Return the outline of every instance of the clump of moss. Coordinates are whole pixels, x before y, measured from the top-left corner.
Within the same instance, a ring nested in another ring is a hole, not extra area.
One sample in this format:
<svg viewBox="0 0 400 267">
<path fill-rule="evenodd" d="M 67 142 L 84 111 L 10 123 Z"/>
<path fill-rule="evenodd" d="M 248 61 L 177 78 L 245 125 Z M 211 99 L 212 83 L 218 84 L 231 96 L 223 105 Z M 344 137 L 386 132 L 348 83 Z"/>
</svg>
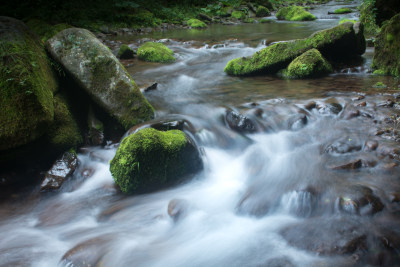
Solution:
<svg viewBox="0 0 400 267">
<path fill-rule="evenodd" d="M 382 76 L 386 75 L 387 73 L 383 70 L 378 70 L 380 69 L 373 71 L 373 75 Z"/>
<path fill-rule="evenodd" d="M 314 77 L 321 76 L 328 73 L 332 71 L 332 67 L 317 49 L 310 49 L 292 61 L 289 65 L 286 71 L 284 71 L 284 76 L 288 78 L 294 79 L 298 78 L 298 79 Z"/>
<path fill-rule="evenodd" d="M 383 26 L 380 32 L 377 36 L 375 40 L 375 53 L 373 58 L 372 67 L 373 69 L 377 69 L 384 73 L 389 74 L 395 76 L 400 76 L 400 17 L 400 13 L 390 19 L 390 21 Z"/>
<path fill-rule="evenodd" d="M 281 20 L 298 21 L 309 21 L 317 19 L 314 15 L 307 11 L 302 7 L 298 6 L 290 6 L 288 7 L 284 7 L 280 9 L 279 10 L 276 14 L 277 19 Z"/>
<path fill-rule="evenodd" d="M 271 19 L 262 19 L 258 21 L 261 23 L 274 23 L 275 21 Z"/>
<path fill-rule="evenodd" d="M 44 48 L 40 42 L 27 26 L 20 21 L 10 18 L 4 17 L 0 17 L 0 22 L 2 29 L 0 32 L 0 57 L 2 61 L 0 68 L 0 150 L 11 148 L 26 144 L 42 136 L 52 122 L 54 117 L 53 94 L 56 90 L 57 86 L 55 78 L 53 74 L 47 57 Z"/>
<path fill-rule="evenodd" d="M 189 19 L 187 22 L 188 26 L 192 28 L 207 28 L 207 26 L 203 21 L 196 19 Z"/>
<path fill-rule="evenodd" d="M 246 18 L 246 16 L 244 12 L 240 11 L 233 11 L 231 15 L 231 17 L 238 19 L 238 20 L 242 20 Z"/>
<path fill-rule="evenodd" d="M 82 136 L 78 126 L 69 109 L 67 103 L 63 97 L 59 95 L 54 97 L 54 122 L 49 128 L 47 134 L 49 139 L 49 143 L 53 146 L 51 147 L 61 152 L 67 150 L 71 148 L 75 148 L 83 142 Z"/>
<path fill-rule="evenodd" d="M 382 89 L 387 88 L 387 85 L 382 82 L 378 82 L 376 83 L 372 86 L 373 88 Z"/>
<path fill-rule="evenodd" d="M 134 57 L 134 52 L 128 45 L 124 44 L 122 44 L 119 49 L 117 54 L 118 58 L 123 59 L 130 59 Z"/>
<path fill-rule="evenodd" d="M 196 172 L 202 168 L 202 163 L 198 152 L 194 145 L 189 141 L 184 132 L 177 130 L 172 130 L 164 132 L 150 128 L 146 128 L 125 138 L 122 142 L 115 156 L 110 163 L 110 171 L 116 183 L 120 188 L 122 192 L 130 194 L 140 192 L 148 192 L 162 188 L 177 182 L 185 175 Z"/>
<path fill-rule="evenodd" d="M 27 21 L 27 25 L 41 38 L 42 42 L 45 42 L 59 32 L 65 29 L 70 28 L 73 26 L 64 23 L 53 25 L 51 25 L 41 20 L 37 19 L 31 19 Z"/>
<path fill-rule="evenodd" d="M 354 12 L 349 8 L 339 8 L 341 9 L 337 9 L 333 12 L 336 14 L 346 14 Z"/>
<path fill-rule="evenodd" d="M 343 23 L 349 22 L 353 23 L 353 24 L 357 22 L 357 20 L 350 19 L 346 18 L 342 18 L 339 22 L 339 25 Z"/>
<path fill-rule="evenodd" d="M 255 19 L 251 18 L 247 18 L 242 22 L 247 23 L 255 23 Z"/>
<path fill-rule="evenodd" d="M 356 33 L 354 29 L 355 25 L 348 23 L 344 23 L 333 28 L 314 33 L 309 38 L 277 43 L 271 45 L 257 52 L 252 56 L 239 58 L 229 61 L 224 70 L 227 74 L 239 76 L 271 73 L 275 73 L 280 70 L 286 68 L 293 59 L 310 49 L 315 48 L 319 50 L 326 58 L 345 58 L 363 54 L 365 51 L 365 40 L 361 29 Z"/>
<path fill-rule="evenodd" d="M 260 7 L 259 5 L 256 11 L 256 16 L 258 17 L 262 17 L 269 16 L 270 14 L 270 13 L 269 9 L 265 7 L 260 5 Z"/>
<path fill-rule="evenodd" d="M 137 51 L 138 58 L 145 61 L 154 62 L 169 63 L 174 62 L 177 60 L 176 59 L 173 54 L 174 54 L 173 51 L 163 44 L 161 43 L 147 42 L 139 47 Z"/>
</svg>

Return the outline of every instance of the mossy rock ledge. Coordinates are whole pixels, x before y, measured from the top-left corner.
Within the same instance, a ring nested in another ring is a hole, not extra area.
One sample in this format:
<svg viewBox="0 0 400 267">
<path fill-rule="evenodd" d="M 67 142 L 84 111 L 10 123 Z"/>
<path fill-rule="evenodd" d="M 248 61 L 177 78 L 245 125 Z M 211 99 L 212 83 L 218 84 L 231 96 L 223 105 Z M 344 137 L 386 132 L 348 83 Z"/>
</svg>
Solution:
<svg viewBox="0 0 400 267">
<path fill-rule="evenodd" d="M 310 49 L 292 61 L 289 65 L 287 69 L 283 73 L 284 76 L 291 79 L 298 79 L 316 77 L 321 76 L 328 73 L 332 71 L 332 68 L 330 64 L 321 54 L 317 49 Z"/>
<path fill-rule="evenodd" d="M 275 43 L 257 52 L 251 57 L 236 58 L 228 62 L 224 70 L 227 74 L 237 76 L 244 76 L 268 74 L 274 74 L 280 70 L 287 67 L 291 61 L 305 52 L 313 48 L 318 49 L 323 56 L 329 60 L 343 59 L 344 60 L 356 57 L 361 55 L 365 52 L 366 46 L 362 25 L 359 23 L 346 22 L 335 27 L 313 33 L 309 38 L 294 40 L 286 42 Z"/>
<path fill-rule="evenodd" d="M 314 15 L 307 11 L 302 7 L 298 6 L 291 6 L 287 7 L 284 7 L 280 9 L 279 10 L 276 14 L 277 19 L 281 20 L 296 21 L 311 21 L 317 19 Z"/>
<path fill-rule="evenodd" d="M 161 43 L 150 42 L 146 42 L 146 43 L 140 46 L 137 51 L 138 58 L 144 61 L 153 62 L 167 63 L 171 63 L 176 61 L 173 51 L 163 44 Z"/>
<path fill-rule="evenodd" d="M 2 61 L 0 68 L 0 151 L 20 146 L 31 142 L 44 135 L 49 125 L 53 122 L 54 116 L 53 94 L 56 90 L 57 84 L 52 72 L 45 50 L 37 36 L 21 21 L 7 17 L 0 17 L 0 52 Z"/>
<path fill-rule="evenodd" d="M 128 194 L 150 192 L 175 184 L 179 182 L 188 175 L 195 173 L 203 168 L 203 164 L 198 150 L 189 137 L 183 131 L 177 130 L 161 131 L 151 128 L 146 128 L 124 138 L 119 147 L 115 156 L 110 163 L 110 171 L 117 185 L 120 187 L 121 191 Z"/>
<path fill-rule="evenodd" d="M 375 40 L 375 53 L 373 59 L 372 67 L 377 70 L 376 73 L 383 74 L 387 74 L 399 77 L 400 75 L 400 14 L 395 15 L 397 16 L 392 17 L 388 23 L 384 26 L 382 28 L 380 32 L 377 36 Z"/>
<path fill-rule="evenodd" d="M 98 104 L 103 110 L 118 121 L 124 129 L 128 129 L 132 126 L 141 122 L 149 120 L 154 117 L 154 110 L 142 94 L 129 74 L 123 66 L 107 47 L 100 42 L 92 33 L 87 30 L 78 28 L 70 28 L 60 32 L 46 42 L 46 48 L 54 59 L 61 64 L 64 68 L 86 92 L 94 102 Z"/>
</svg>

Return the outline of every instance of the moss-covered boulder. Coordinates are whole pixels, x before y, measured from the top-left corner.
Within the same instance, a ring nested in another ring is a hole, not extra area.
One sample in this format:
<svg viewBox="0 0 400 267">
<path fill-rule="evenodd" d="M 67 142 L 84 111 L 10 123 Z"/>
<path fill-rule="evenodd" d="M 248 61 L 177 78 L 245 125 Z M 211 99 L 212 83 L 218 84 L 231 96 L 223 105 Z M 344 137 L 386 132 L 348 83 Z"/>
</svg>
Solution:
<svg viewBox="0 0 400 267">
<path fill-rule="evenodd" d="M 116 183 L 124 193 L 131 193 L 150 192 L 176 183 L 180 181 L 187 175 L 199 171 L 203 165 L 198 150 L 189 138 L 181 130 L 160 131 L 150 128 L 146 128 L 126 137 L 122 142 L 115 156 L 110 163 L 110 171 Z"/>
<path fill-rule="evenodd" d="M 240 11 L 236 11 L 238 10 L 234 11 L 231 13 L 231 17 L 239 20 L 242 20 L 246 18 L 246 14 L 244 12 Z"/>
<path fill-rule="evenodd" d="M 383 73 L 388 74 L 395 76 L 400 76 L 400 12 L 390 20 L 387 24 L 383 26 L 380 32 L 377 36 L 375 40 L 375 53 L 373 59 L 372 67 L 378 70 L 379 73 Z"/>
<path fill-rule="evenodd" d="M 279 10 L 276 14 L 277 19 L 281 20 L 296 21 L 309 21 L 317 19 L 314 15 L 307 11 L 302 7 L 298 6 L 290 6 L 288 7 L 284 7 L 280 9 Z"/>
<path fill-rule="evenodd" d="M 97 104 L 106 112 L 117 120 L 124 129 L 128 129 L 132 126 L 141 122 L 154 118 L 154 110 L 141 93 L 137 86 L 129 74 L 118 60 L 107 47 L 100 42 L 92 33 L 85 29 L 73 28 L 62 31 L 46 42 L 46 47 L 54 59 L 62 65 L 65 69 Z"/>
<path fill-rule="evenodd" d="M 366 48 L 364 35 L 362 26 L 358 23 L 353 24 L 348 22 L 329 29 L 316 32 L 307 38 L 285 42 L 275 43 L 257 52 L 252 57 L 247 57 L 237 58 L 229 61 L 224 70 L 227 74 L 239 76 L 263 74 L 273 74 L 287 67 L 291 61 L 305 52 L 313 48 L 317 48 L 326 59 L 347 59 L 364 53 Z"/>
<path fill-rule="evenodd" d="M 259 17 L 263 17 L 268 16 L 270 15 L 270 11 L 268 10 L 269 9 L 263 6 L 258 6 L 257 10 L 256 11 L 256 16 Z"/>
<path fill-rule="evenodd" d="M 138 58 L 145 61 L 152 62 L 169 63 L 174 62 L 177 60 L 175 59 L 173 51 L 163 44 L 162 43 L 148 42 L 139 47 L 137 51 Z"/>
<path fill-rule="evenodd" d="M 134 56 L 134 52 L 128 45 L 124 44 L 122 44 L 119 49 L 117 54 L 118 58 L 123 59 L 132 59 Z"/>
<path fill-rule="evenodd" d="M 351 10 L 353 9 L 347 8 L 339 8 L 341 9 L 337 9 L 332 13 L 335 14 L 346 14 L 354 12 Z"/>
<path fill-rule="evenodd" d="M 53 121 L 54 116 L 53 93 L 56 89 L 56 81 L 54 77 L 44 48 L 34 33 L 22 22 L 12 18 L 6 17 L 0 17 L 0 55 L 1 60 L 0 69 L 0 150 L 4 150 L 26 144 L 37 139 L 45 134 L 48 127 Z"/>
<path fill-rule="evenodd" d="M 49 143 L 53 150 L 57 150 L 58 152 L 62 152 L 67 150 L 71 148 L 75 148 L 80 145 L 83 141 L 82 135 L 78 126 L 74 118 L 71 113 L 66 100 L 62 95 L 59 94 L 54 97 L 54 121 L 49 128 L 47 132 Z"/>
<path fill-rule="evenodd" d="M 192 28 L 199 28 L 199 29 L 203 28 L 207 28 L 207 26 L 203 21 L 196 19 L 190 19 L 187 21 L 187 25 Z"/>
<path fill-rule="evenodd" d="M 283 73 L 285 77 L 292 79 L 298 79 L 316 77 L 321 76 L 328 73 L 332 71 L 332 68 L 330 64 L 321 54 L 317 49 L 311 49 L 309 50 L 293 60 L 289 65 L 287 69 Z"/>
</svg>

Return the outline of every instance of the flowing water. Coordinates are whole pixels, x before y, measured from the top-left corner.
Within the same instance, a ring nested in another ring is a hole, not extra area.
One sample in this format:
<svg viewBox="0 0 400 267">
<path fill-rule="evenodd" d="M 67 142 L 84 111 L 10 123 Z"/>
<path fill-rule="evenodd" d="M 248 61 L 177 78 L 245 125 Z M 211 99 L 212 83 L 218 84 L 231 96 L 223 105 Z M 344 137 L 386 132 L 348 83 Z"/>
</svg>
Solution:
<svg viewBox="0 0 400 267">
<path fill-rule="evenodd" d="M 374 50 L 368 49 L 362 60 L 350 66 L 338 67 L 333 74 L 323 78 L 304 80 L 283 80 L 273 76 L 240 78 L 226 76 L 222 70 L 230 59 L 251 55 L 271 42 L 305 37 L 317 30 L 334 26 L 342 16 L 327 16 L 327 10 L 335 10 L 340 4 L 330 3 L 315 9 L 318 21 L 297 23 L 251 24 L 231 26 L 214 25 L 203 31 L 184 30 L 159 33 L 143 37 L 163 40 L 177 55 L 178 62 L 166 65 L 131 61 L 128 70 L 140 86 L 158 82 L 158 89 L 144 94 L 156 109 L 158 121 L 182 119 L 201 150 L 205 168 L 186 183 L 154 193 L 134 196 L 123 196 L 114 185 L 108 163 L 115 154 L 118 144 L 87 148 L 79 154 L 80 165 L 68 182 L 56 193 L 39 194 L 37 187 L 21 194 L 14 195 L 0 204 L 0 266 L 244 266 L 339 266 L 394 265 L 399 263 L 400 235 L 399 207 L 400 196 L 398 134 L 389 128 L 400 127 L 391 117 L 400 113 L 396 91 L 400 83 L 393 78 L 372 76 L 368 70 Z M 238 133 L 229 128 L 224 118 L 228 109 L 240 112 L 252 120 L 257 129 L 256 133 Z M 179 218 L 172 219 L 168 214 L 168 204 L 180 212 Z M 383 91 L 372 87 L 378 81 L 384 82 L 390 90 Z M 131 37 L 124 41 L 136 46 L 140 40 Z"/>
</svg>

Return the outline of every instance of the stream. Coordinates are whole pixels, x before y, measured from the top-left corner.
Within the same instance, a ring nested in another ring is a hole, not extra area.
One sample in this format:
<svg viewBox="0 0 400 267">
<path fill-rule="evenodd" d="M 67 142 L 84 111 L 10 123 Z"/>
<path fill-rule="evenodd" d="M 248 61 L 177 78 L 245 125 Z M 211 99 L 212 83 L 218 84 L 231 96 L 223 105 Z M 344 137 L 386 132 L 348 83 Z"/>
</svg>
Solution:
<svg viewBox="0 0 400 267">
<path fill-rule="evenodd" d="M 185 130 L 190 133 L 201 150 L 205 169 L 191 178 L 186 183 L 151 194 L 124 196 L 116 187 L 109 170 L 109 162 L 116 153 L 118 142 L 102 147 L 87 147 L 78 154 L 80 164 L 73 176 L 56 193 L 40 193 L 38 186 L 0 202 L 0 266 L 28 266 L 41 267 L 64 266 L 194 266 L 400 266 L 400 170 L 399 125 L 393 116 L 400 116 L 400 82 L 392 77 L 372 75 L 368 69 L 372 60 L 373 48 L 367 48 L 362 61 L 338 67 L 328 76 L 316 79 L 286 80 L 273 76 L 249 77 L 229 77 L 223 71 L 226 63 L 233 58 L 251 55 L 272 42 L 307 37 L 313 32 L 335 26 L 342 17 L 353 18 L 354 14 L 328 16 L 327 12 L 348 5 L 355 7 L 358 3 L 331 2 L 310 11 L 319 18 L 312 22 L 282 22 L 260 24 L 212 25 L 206 30 L 174 30 L 139 36 L 127 36 L 121 41 L 134 47 L 149 39 L 160 40 L 175 52 L 178 60 L 172 64 L 145 63 L 135 59 L 123 62 L 140 88 L 158 82 L 157 89 L 143 93 L 156 110 L 156 121 L 185 120 Z M 251 119 L 256 126 L 256 133 L 239 133 L 229 128 L 224 118 L 228 110 L 242 114 Z M 181 216 L 175 220 L 168 215 L 168 205 L 182 211 Z M 379 81 L 389 86 L 384 90 L 373 87 Z"/>
</svg>

